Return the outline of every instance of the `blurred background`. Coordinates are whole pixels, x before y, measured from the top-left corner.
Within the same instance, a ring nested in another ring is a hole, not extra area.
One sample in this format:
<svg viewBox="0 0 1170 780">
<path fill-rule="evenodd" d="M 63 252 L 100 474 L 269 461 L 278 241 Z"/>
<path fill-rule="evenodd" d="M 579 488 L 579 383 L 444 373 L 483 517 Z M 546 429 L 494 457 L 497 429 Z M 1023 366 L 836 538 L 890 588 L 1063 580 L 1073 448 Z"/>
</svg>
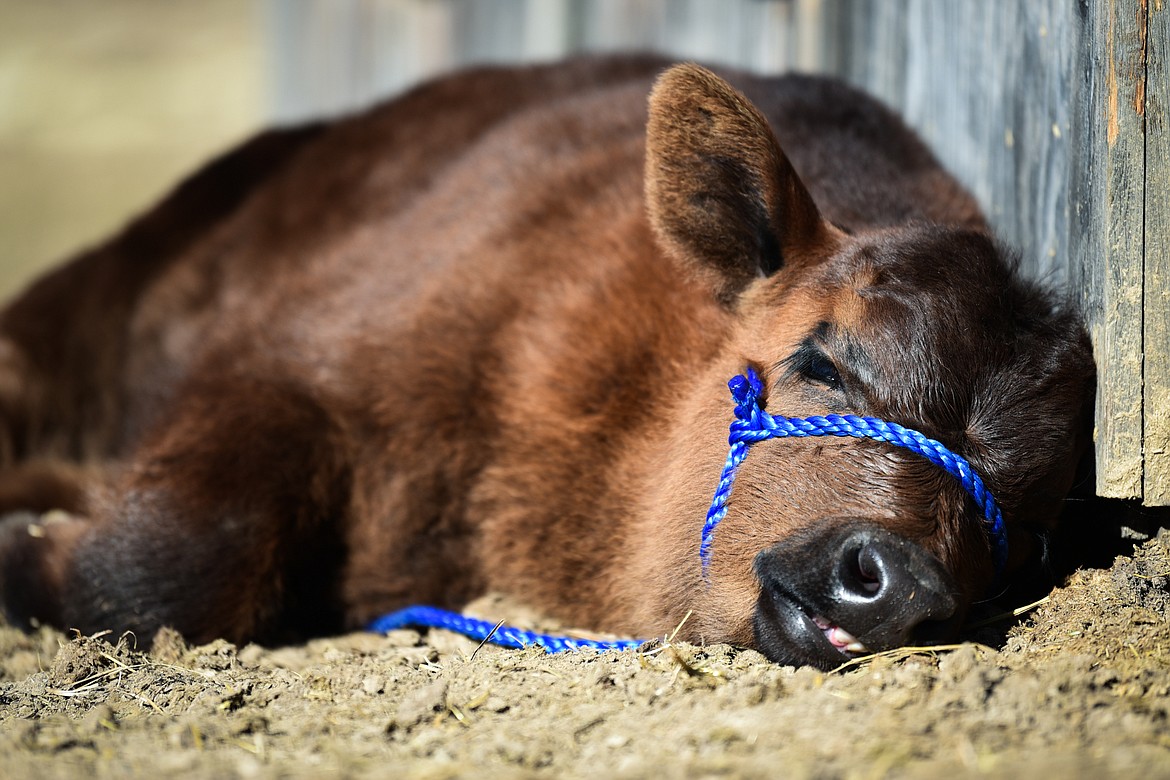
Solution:
<svg viewBox="0 0 1170 780">
<path fill-rule="evenodd" d="M 778 32 L 789 30 L 776 15 L 792 15 L 792 3 L 752 2 L 734 17 L 738 27 L 710 23 L 736 3 L 648 3 L 397 0 L 0 0 L 0 300 L 10 297 L 40 269 L 108 236 L 204 161 L 266 125 L 350 111 L 435 74 L 472 62 L 551 59 L 578 49 L 661 48 L 708 58 L 731 51 L 735 60 L 780 68 Z"/>
<path fill-rule="evenodd" d="M 265 56 L 265 26 L 261 3 L 224 0 L 177 2 L 150 0 L 0 0 L 0 300 L 9 297 L 40 268 L 104 237 L 147 206 L 197 164 L 263 125 L 271 114 L 270 81 Z"/>
<path fill-rule="evenodd" d="M 1064 241 L 1062 214 L 1034 215 L 1032 191 L 1017 199 L 1015 186 L 1029 138 L 1041 134 L 1047 156 L 1050 134 L 1068 126 L 1066 67 L 1028 67 L 1023 44 L 1052 59 L 1073 48 L 1059 37 L 1075 4 L 1059 0 L 1003 4 L 991 15 L 984 4 L 890 0 L 882 4 L 832 0 L 166 0 L 0 0 L 0 300 L 20 289 L 38 270 L 108 236 L 204 161 L 266 125 L 346 112 L 395 93 L 423 79 L 470 63 L 547 60 L 578 51 L 651 50 L 770 73 L 791 69 L 839 73 L 899 108 L 976 193 L 1010 240 L 1024 239 L 1029 261 L 1039 273 L 1060 276 L 1064 267 L 1050 264 Z M 1041 156 L 1031 169 L 1041 171 L 1042 205 L 1063 194 L 1063 169 Z M 977 83 L 984 96 L 972 104 L 958 82 Z M 1012 88 L 1008 101 L 996 90 Z"/>
</svg>

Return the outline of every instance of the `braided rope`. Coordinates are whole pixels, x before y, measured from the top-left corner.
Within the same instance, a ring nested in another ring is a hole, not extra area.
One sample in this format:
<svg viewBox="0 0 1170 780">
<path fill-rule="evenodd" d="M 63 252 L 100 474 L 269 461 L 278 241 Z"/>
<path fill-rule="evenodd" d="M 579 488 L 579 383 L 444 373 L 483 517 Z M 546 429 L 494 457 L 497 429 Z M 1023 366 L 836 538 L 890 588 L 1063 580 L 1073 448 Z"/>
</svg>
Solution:
<svg viewBox="0 0 1170 780">
<path fill-rule="evenodd" d="M 633 649 L 643 644 L 644 640 L 619 640 L 605 641 L 544 634 L 468 617 L 458 613 L 427 606 L 411 606 L 383 616 L 369 623 L 368 630 L 381 633 L 400 628 L 415 627 L 442 628 L 462 634 L 474 640 L 485 641 L 508 648 L 521 649 L 534 645 L 542 647 L 551 654 L 571 650 L 594 649 L 599 651 Z"/>
<path fill-rule="evenodd" d="M 763 383 L 750 367 L 746 376 L 736 376 L 728 383 L 735 403 L 735 418 L 730 427 L 730 449 L 701 534 L 700 559 L 704 577 L 709 566 L 714 530 L 727 513 L 727 504 L 738 466 L 744 459 L 751 444 L 773 438 L 797 438 L 828 435 L 841 437 L 870 438 L 913 451 L 957 478 L 982 511 L 997 576 L 1001 575 L 1007 559 L 1008 547 L 1002 512 L 983 482 L 966 459 L 948 449 L 945 445 L 914 430 L 875 418 L 850 415 L 833 415 L 799 418 L 770 415 L 758 405 Z"/>
<path fill-rule="evenodd" d="M 874 418 L 849 415 L 832 415 L 801 418 L 771 416 L 758 405 L 763 383 L 750 367 L 746 376 L 736 376 L 728 383 L 735 403 L 735 419 L 730 426 L 729 449 L 712 502 L 703 525 L 699 552 L 703 577 L 707 577 L 715 529 L 727 513 L 727 505 L 738 467 L 746 457 L 751 444 L 773 438 L 797 438 L 832 435 L 874 439 L 916 452 L 957 478 L 984 513 L 985 523 L 998 579 L 1007 560 L 1007 539 L 1001 510 L 967 460 L 920 432 Z M 380 617 L 370 623 L 367 630 L 380 633 L 406 627 L 439 628 L 457 632 L 473 639 L 515 649 L 536 645 L 551 653 L 582 649 L 617 650 L 638 648 L 645 640 L 592 640 L 545 634 L 468 617 L 458 613 L 417 604 Z"/>
</svg>

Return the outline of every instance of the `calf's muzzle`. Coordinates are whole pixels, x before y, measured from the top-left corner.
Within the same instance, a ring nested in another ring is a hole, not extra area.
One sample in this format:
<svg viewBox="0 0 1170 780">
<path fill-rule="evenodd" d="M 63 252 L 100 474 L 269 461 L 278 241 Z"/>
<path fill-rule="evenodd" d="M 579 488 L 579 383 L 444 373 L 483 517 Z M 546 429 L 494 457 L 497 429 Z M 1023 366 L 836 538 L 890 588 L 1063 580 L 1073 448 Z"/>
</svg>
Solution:
<svg viewBox="0 0 1170 780">
<path fill-rule="evenodd" d="M 758 553 L 753 566 L 762 587 L 754 616 L 754 630 L 758 646 L 773 661 L 833 668 L 857 653 L 876 652 L 908 644 L 938 642 L 952 634 L 961 619 L 958 587 L 941 562 L 922 547 L 878 526 L 864 521 L 827 521 L 823 527 L 809 530 Z"/>
</svg>

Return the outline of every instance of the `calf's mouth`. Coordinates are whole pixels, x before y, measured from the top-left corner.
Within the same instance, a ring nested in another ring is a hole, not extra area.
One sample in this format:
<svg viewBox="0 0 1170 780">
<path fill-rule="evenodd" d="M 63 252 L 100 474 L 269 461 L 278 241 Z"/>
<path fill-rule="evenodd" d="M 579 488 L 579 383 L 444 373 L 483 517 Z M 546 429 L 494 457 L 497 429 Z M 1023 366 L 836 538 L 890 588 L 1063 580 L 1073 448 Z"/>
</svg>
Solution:
<svg viewBox="0 0 1170 780">
<path fill-rule="evenodd" d="M 773 546 L 757 555 L 754 566 L 761 589 L 752 621 L 757 647 L 772 660 L 782 663 L 831 669 L 854 657 L 913 643 L 941 642 L 954 634 L 961 619 L 959 590 L 939 560 L 917 545 L 879 527 L 862 521 L 826 524 Z"/>
</svg>

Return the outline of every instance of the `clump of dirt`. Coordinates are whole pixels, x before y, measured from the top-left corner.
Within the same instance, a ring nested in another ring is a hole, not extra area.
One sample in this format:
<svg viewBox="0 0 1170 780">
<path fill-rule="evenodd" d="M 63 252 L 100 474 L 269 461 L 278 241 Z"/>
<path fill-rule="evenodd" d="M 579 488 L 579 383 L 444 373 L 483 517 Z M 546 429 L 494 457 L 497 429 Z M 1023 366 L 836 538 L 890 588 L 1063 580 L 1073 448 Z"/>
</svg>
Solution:
<svg viewBox="0 0 1170 780">
<path fill-rule="evenodd" d="M 220 643 L 190 648 L 173 631 L 160 634 L 149 654 L 135 650 L 133 637 L 68 637 L 43 629 L 31 635 L 0 627 L 0 752 L 6 777 L 114 777 L 175 774 L 191 777 L 374 777 L 550 776 L 687 777 L 696 776 L 858 778 L 1005 775 L 1079 777 L 1170 776 L 1170 532 L 1164 531 L 1107 569 L 1079 571 L 1007 635 L 1000 650 L 970 642 L 948 649 L 906 650 L 867 659 L 832 673 L 775 666 L 754 651 L 664 643 L 640 652 L 545 655 L 541 650 L 512 651 L 482 646 L 446 633 L 354 634 L 278 649 Z"/>
</svg>

